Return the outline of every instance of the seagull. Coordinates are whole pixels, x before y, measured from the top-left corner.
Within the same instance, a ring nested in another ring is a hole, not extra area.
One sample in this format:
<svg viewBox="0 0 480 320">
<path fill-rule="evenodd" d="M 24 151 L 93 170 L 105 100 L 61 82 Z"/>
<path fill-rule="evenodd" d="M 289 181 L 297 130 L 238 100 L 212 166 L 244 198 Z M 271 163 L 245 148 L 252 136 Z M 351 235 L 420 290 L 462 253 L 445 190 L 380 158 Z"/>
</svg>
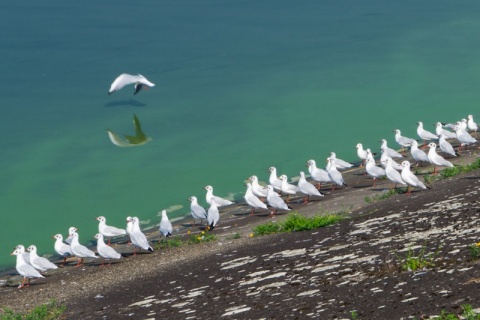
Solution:
<svg viewBox="0 0 480 320">
<path fill-rule="evenodd" d="M 416 165 L 417 167 L 420 162 L 429 162 L 427 154 L 423 151 L 418 148 L 418 142 L 414 140 L 412 142 L 410 151 L 413 158 L 416 162 Z"/>
<path fill-rule="evenodd" d="M 65 240 L 66 243 L 70 245 L 71 245 L 72 239 L 71 234 L 72 234 L 78 231 L 79 230 L 75 227 L 70 227 L 68 231 L 68 235 L 66 239 Z"/>
<path fill-rule="evenodd" d="M 281 181 L 277 176 L 277 172 L 276 168 L 272 166 L 268 169 L 270 172 L 269 181 L 270 185 L 272 185 L 275 190 L 281 191 Z"/>
<path fill-rule="evenodd" d="M 429 140 L 438 140 L 438 136 L 428 131 L 423 128 L 423 122 L 420 121 L 416 123 L 418 124 L 417 131 L 418 136 L 423 140 L 424 140 L 424 146 L 426 146 L 426 141 Z"/>
<path fill-rule="evenodd" d="M 432 142 L 428 144 L 429 148 L 430 148 L 428 154 L 428 159 L 430 163 L 434 164 L 434 170 L 433 174 L 436 174 L 438 171 L 438 166 L 451 167 L 453 167 L 453 164 L 442 157 L 436 153 L 436 144 Z"/>
<path fill-rule="evenodd" d="M 155 85 L 140 74 L 136 75 L 132 75 L 124 73 L 116 78 L 112 84 L 108 92 L 109 95 L 115 92 L 120 90 L 127 85 L 134 84 L 134 96 L 144 87 L 154 87 Z"/>
<path fill-rule="evenodd" d="M 359 142 L 356 146 L 357 151 L 357 155 L 362 161 L 360 166 L 361 168 L 364 164 L 367 158 L 367 151 L 363 149 L 363 145 L 360 143 Z"/>
<path fill-rule="evenodd" d="M 208 209 L 207 216 L 207 221 L 209 230 L 213 230 L 216 226 L 219 220 L 219 211 L 217 206 L 216 201 L 214 197 L 212 197 L 210 201 L 210 208 Z"/>
<path fill-rule="evenodd" d="M 427 188 L 418 178 L 418 177 L 411 172 L 410 167 L 411 165 L 409 161 L 404 161 L 403 160 L 402 165 L 401 177 L 404 182 L 408 184 L 407 193 L 408 194 L 412 193 L 411 192 L 411 188 L 414 187 L 418 187 L 423 189 L 427 189 Z"/>
<path fill-rule="evenodd" d="M 245 192 L 244 198 L 247 204 L 252 208 L 251 211 L 251 215 L 253 215 L 255 211 L 255 209 L 259 208 L 260 209 L 264 209 L 268 210 L 268 209 L 267 205 L 260 200 L 253 192 L 253 188 L 251 183 L 246 183 L 247 188 L 246 193 Z"/>
<path fill-rule="evenodd" d="M 27 263 L 24 259 L 23 253 L 20 249 L 16 248 L 11 254 L 17 256 L 16 261 L 16 269 L 19 274 L 23 276 L 23 280 L 19 288 L 22 288 L 30 285 L 30 279 L 33 278 L 43 278 L 43 277 L 34 267 Z M 28 278 L 28 283 L 27 281 Z"/>
<path fill-rule="evenodd" d="M 120 135 L 108 129 L 107 130 L 108 136 L 113 144 L 120 147 L 131 147 L 140 146 L 145 144 L 152 140 L 151 138 L 145 135 L 141 128 L 140 122 L 137 116 L 133 113 L 133 121 L 135 132 L 135 136 L 123 135 L 123 139 Z"/>
<path fill-rule="evenodd" d="M 386 174 L 384 169 L 375 165 L 375 161 L 371 159 L 367 159 L 366 166 L 366 170 L 367 174 L 373 178 L 374 184 L 373 182 L 373 187 L 377 186 L 376 185 L 376 179 L 385 176 Z"/>
<path fill-rule="evenodd" d="M 71 245 L 70 245 L 72 253 L 77 257 L 78 261 L 76 266 L 74 267 L 80 267 L 83 263 L 83 259 L 88 257 L 89 258 L 98 258 L 93 251 L 92 251 L 86 247 L 80 244 L 78 238 L 78 233 L 74 232 L 71 234 L 72 240 Z"/>
<path fill-rule="evenodd" d="M 466 119 L 464 117 L 461 121 L 457 121 L 457 123 L 456 123 L 463 131 L 467 131 L 468 125 L 468 123 Z"/>
<path fill-rule="evenodd" d="M 385 172 L 388 179 L 395 183 L 394 187 L 392 188 L 395 188 L 397 183 L 399 183 L 403 185 L 407 185 L 402 179 L 400 173 L 392 167 L 392 161 L 394 161 L 390 158 L 388 158 L 387 157 L 386 162 Z"/>
<path fill-rule="evenodd" d="M 468 130 L 476 132 L 478 129 L 478 124 L 474 122 L 473 117 L 472 115 L 468 115 L 467 126 Z"/>
<path fill-rule="evenodd" d="M 258 181 L 258 177 L 255 175 L 253 175 L 246 180 L 251 180 L 251 189 L 253 193 L 256 197 L 266 197 L 267 193 L 264 187 L 260 185 Z"/>
<path fill-rule="evenodd" d="M 290 195 L 294 195 L 300 191 L 298 187 L 292 184 L 287 183 L 288 177 L 284 174 L 279 177 L 279 178 L 281 181 L 281 192 L 288 195 L 287 198 L 286 202 L 288 203 L 290 198 Z"/>
<path fill-rule="evenodd" d="M 383 139 L 379 142 L 382 142 L 380 149 L 390 157 L 393 158 L 403 158 L 403 155 L 402 155 L 395 150 L 387 146 L 387 140 L 385 139 Z"/>
<path fill-rule="evenodd" d="M 398 129 L 393 130 L 393 131 L 395 134 L 395 139 L 398 144 L 402 147 L 404 148 L 409 147 L 414 139 L 409 138 L 401 135 L 401 131 Z"/>
<path fill-rule="evenodd" d="M 191 201 L 191 207 L 190 205 L 191 210 L 191 214 L 194 220 L 194 223 L 193 223 L 195 226 L 195 220 L 200 220 L 200 222 L 201 224 L 203 219 L 207 219 L 207 213 L 205 209 L 201 206 L 198 204 L 197 199 L 195 196 L 191 196 L 189 199 L 190 203 Z"/>
<path fill-rule="evenodd" d="M 335 165 L 339 170 L 346 169 L 353 167 L 353 164 L 350 163 L 336 157 L 336 153 L 335 152 L 331 152 L 330 154 L 330 158 L 334 160 L 335 160 Z"/>
<path fill-rule="evenodd" d="M 367 154 L 367 158 L 366 160 L 370 159 L 374 161 L 375 161 L 374 159 L 374 155 L 371 151 L 371 149 L 367 148 L 366 150 Z"/>
<path fill-rule="evenodd" d="M 98 253 L 104 260 L 101 266 L 105 266 L 105 260 L 109 258 L 110 262 L 109 265 L 111 265 L 111 260 L 114 259 L 119 259 L 121 258 L 121 254 L 119 253 L 111 247 L 104 242 L 104 236 L 100 233 L 98 233 L 93 237 L 97 239 L 97 251 Z"/>
<path fill-rule="evenodd" d="M 317 189 L 320 189 L 322 183 L 328 183 L 332 182 L 332 181 L 327 171 L 323 170 L 324 169 L 317 168 L 315 160 L 308 160 L 306 165 L 308 168 L 310 175 L 313 180 L 317 182 Z"/>
<path fill-rule="evenodd" d="M 101 234 L 105 237 L 108 237 L 108 245 L 110 245 L 110 237 L 114 237 L 127 234 L 125 229 L 122 229 L 111 226 L 106 225 L 106 219 L 104 216 L 100 216 L 95 219 L 99 221 L 98 229 L 100 234 Z"/>
<path fill-rule="evenodd" d="M 27 250 L 30 252 L 30 264 L 36 269 L 40 271 L 46 271 L 52 269 L 57 269 L 58 267 L 47 259 L 43 257 L 38 256 L 37 251 L 37 249 L 35 245 L 30 245 Z"/>
<path fill-rule="evenodd" d="M 443 152 L 453 156 L 457 156 L 458 155 L 454 150 L 453 146 L 448 142 L 447 142 L 445 137 L 442 132 L 439 136 L 439 146 L 440 148 Z"/>
<path fill-rule="evenodd" d="M 384 152 L 383 151 L 380 159 L 380 163 L 381 165 L 385 170 L 386 166 L 386 160 L 387 158 L 391 160 L 392 167 L 396 170 L 398 171 L 402 170 L 402 169 L 401 165 L 396 162 Z"/>
<path fill-rule="evenodd" d="M 316 196 L 323 197 L 324 195 L 319 192 L 317 188 L 307 181 L 305 177 L 305 174 L 302 170 L 300 173 L 300 178 L 298 182 L 298 187 L 301 193 L 305 195 L 304 199 L 304 203 L 309 203 L 309 200 L 310 196 Z"/>
<path fill-rule="evenodd" d="M 459 151 L 463 145 L 466 148 L 467 145 L 473 144 L 477 142 L 477 140 L 464 130 L 463 130 L 458 126 L 457 125 L 453 126 L 453 128 L 455 131 L 457 140 L 460 142 Z"/>
<path fill-rule="evenodd" d="M 127 235 L 130 236 L 131 233 L 133 229 L 133 224 L 132 217 L 128 216 L 126 219 L 127 225 L 125 230 Z"/>
<path fill-rule="evenodd" d="M 132 229 L 130 234 L 130 238 L 132 243 L 135 246 L 134 251 L 134 255 L 136 255 L 136 249 L 138 246 L 138 248 L 146 250 L 152 252 L 155 250 L 150 246 L 146 237 L 140 229 L 139 223 L 139 219 L 137 217 L 133 217 L 129 219 L 132 223 Z"/>
<path fill-rule="evenodd" d="M 333 181 L 332 190 L 335 190 L 335 185 L 341 186 L 345 185 L 346 187 L 347 185 L 344 180 L 341 173 L 339 172 L 330 158 L 327 158 L 327 166 L 326 168 L 329 176 L 332 181 Z"/>
<path fill-rule="evenodd" d="M 31 265 L 30 260 L 30 253 L 25 251 L 25 247 L 24 246 L 20 244 L 15 247 L 15 251 L 16 250 L 18 249 L 22 255 L 23 259 L 26 263 Z"/>
<path fill-rule="evenodd" d="M 162 235 L 166 238 L 172 235 L 173 229 L 172 225 L 168 218 L 166 209 L 161 211 L 162 216 L 161 221 L 159 226 L 159 230 Z"/>
<path fill-rule="evenodd" d="M 209 204 L 211 204 L 211 199 L 214 198 L 217 206 L 219 207 L 224 206 L 230 205 L 236 203 L 229 200 L 213 195 L 213 187 L 209 185 L 208 185 L 203 188 L 206 190 L 207 190 L 206 197 L 206 202 Z"/>
<path fill-rule="evenodd" d="M 288 211 L 292 209 L 292 208 L 287 205 L 284 201 L 274 190 L 273 186 L 269 185 L 266 186 L 267 192 L 267 201 L 269 206 L 273 208 L 273 209 L 270 213 L 270 214 L 272 218 L 276 214 L 278 209 L 286 210 Z"/>
<path fill-rule="evenodd" d="M 56 239 L 54 246 L 54 248 L 57 253 L 58 254 L 64 258 L 63 263 L 63 265 L 65 265 L 67 257 L 72 256 L 74 255 L 71 251 L 70 245 L 63 243 L 63 237 L 60 233 L 55 235 L 51 237 L 55 239 Z"/>
<path fill-rule="evenodd" d="M 435 125 L 436 129 L 436 132 L 437 136 L 440 136 L 440 134 L 443 134 L 446 139 L 452 139 L 456 138 L 456 137 L 455 133 L 451 132 L 447 130 L 443 129 L 443 126 L 441 122 L 437 122 Z"/>
</svg>

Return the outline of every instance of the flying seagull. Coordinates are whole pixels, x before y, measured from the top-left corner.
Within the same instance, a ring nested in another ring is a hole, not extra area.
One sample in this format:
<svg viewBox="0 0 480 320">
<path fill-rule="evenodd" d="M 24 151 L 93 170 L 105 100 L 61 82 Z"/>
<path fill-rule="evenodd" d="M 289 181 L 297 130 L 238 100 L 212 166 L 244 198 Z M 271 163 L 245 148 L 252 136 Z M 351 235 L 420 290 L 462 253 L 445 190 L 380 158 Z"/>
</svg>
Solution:
<svg viewBox="0 0 480 320">
<path fill-rule="evenodd" d="M 153 139 L 145 135 L 141 128 L 140 122 L 137 116 L 134 113 L 133 118 L 133 122 L 135 130 L 135 136 L 123 135 L 123 138 L 119 135 L 112 131 L 108 129 L 107 130 L 108 135 L 112 143 L 120 147 L 130 147 L 143 145 L 147 143 Z"/>
<path fill-rule="evenodd" d="M 154 87 L 155 85 L 140 74 L 136 75 L 132 75 L 124 73 L 115 79 L 110 88 L 108 92 L 109 95 L 115 92 L 120 90 L 127 85 L 134 84 L 134 96 L 144 87 Z"/>
</svg>

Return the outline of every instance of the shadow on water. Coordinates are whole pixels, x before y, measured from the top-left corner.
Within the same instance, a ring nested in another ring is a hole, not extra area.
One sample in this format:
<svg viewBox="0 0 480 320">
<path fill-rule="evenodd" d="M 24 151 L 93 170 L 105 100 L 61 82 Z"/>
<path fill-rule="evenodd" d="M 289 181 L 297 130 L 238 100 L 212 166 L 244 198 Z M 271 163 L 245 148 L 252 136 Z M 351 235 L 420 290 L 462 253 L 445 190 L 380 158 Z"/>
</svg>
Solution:
<svg viewBox="0 0 480 320">
<path fill-rule="evenodd" d="M 140 107 L 144 107 L 147 105 L 145 104 L 133 99 L 128 99 L 130 100 L 125 100 L 113 101 L 105 104 L 104 107 L 110 107 L 127 106 Z"/>
</svg>

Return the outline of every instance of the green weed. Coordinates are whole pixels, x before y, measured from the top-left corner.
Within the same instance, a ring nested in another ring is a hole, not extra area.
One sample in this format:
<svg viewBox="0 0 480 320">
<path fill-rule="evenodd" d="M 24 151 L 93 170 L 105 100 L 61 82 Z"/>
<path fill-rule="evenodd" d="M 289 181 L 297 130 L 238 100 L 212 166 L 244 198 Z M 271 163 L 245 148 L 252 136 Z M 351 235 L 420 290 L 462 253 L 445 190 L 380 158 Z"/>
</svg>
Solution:
<svg viewBox="0 0 480 320">
<path fill-rule="evenodd" d="M 164 239 L 161 240 L 155 244 L 155 249 L 158 250 L 168 248 L 179 247 L 186 244 L 180 239 L 179 235 L 174 237 L 171 237 Z"/>
<path fill-rule="evenodd" d="M 52 300 L 47 303 L 37 306 L 31 310 L 24 312 L 15 312 L 11 309 L 7 307 L 3 307 L 0 313 L 0 319 L 3 320 L 53 320 L 58 319 L 62 316 L 66 309 L 65 305 L 58 305 L 55 300 Z"/>
<path fill-rule="evenodd" d="M 441 248 L 439 247 L 435 253 L 426 254 L 426 250 L 427 248 L 425 244 L 416 254 L 413 249 L 409 248 L 404 257 L 400 257 L 397 252 L 395 255 L 401 264 L 401 269 L 405 271 L 414 271 L 426 268 L 435 266 L 435 259 L 438 255 Z"/>
<path fill-rule="evenodd" d="M 480 257 L 480 242 L 475 244 L 474 244 L 470 246 L 470 254 L 473 261 L 478 260 Z"/>
</svg>

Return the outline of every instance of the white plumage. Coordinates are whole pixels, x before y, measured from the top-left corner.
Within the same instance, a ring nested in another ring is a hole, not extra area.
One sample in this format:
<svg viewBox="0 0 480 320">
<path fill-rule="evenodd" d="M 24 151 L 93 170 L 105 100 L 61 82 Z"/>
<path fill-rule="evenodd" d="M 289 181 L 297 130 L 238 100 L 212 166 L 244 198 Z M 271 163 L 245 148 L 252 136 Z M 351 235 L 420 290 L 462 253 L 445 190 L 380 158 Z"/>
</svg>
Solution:
<svg viewBox="0 0 480 320">
<path fill-rule="evenodd" d="M 92 251 L 86 247 L 80 244 L 78 238 L 78 233 L 74 232 L 70 235 L 72 237 L 72 241 L 70 246 L 71 248 L 72 253 L 78 258 L 78 262 L 76 266 L 77 267 L 83 264 L 83 259 L 86 258 L 98 258 L 93 251 Z"/>
<path fill-rule="evenodd" d="M 330 158 L 327 158 L 327 172 L 331 180 L 334 184 L 332 186 L 332 190 L 336 189 L 335 188 L 335 185 L 340 186 L 347 185 L 344 180 L 342 174 L 340 173 L 332 162 Z"/>
<path fill-rule="evenodd" d="M 409 147 L 414 139 L 409 138 L 401 135 L 401 131 L 398 129 L 393 130 L 393 131 L 395 134 L 395 140 L 400 146 L 404 148 Z"/>
<path fill-rule="evenodd" d="M 46 271 L 52 269 L 57 269 L 58 267 L 47 259 L 43 257 L 38 256 L 37 251 L 37 249 L 35 245 L 31 245 L 27 248 L 30 253 L 30 264 L 36 269 L 40 271 Z"/>
<path fill-rule="evenodd" d="M 167 238 L 167 237 L 172 235 L 173 229 L 173 227 L 171 223 L 168 218 L 166 209 L 161 211 L 162 217 L 160 222 L 159 229 L 160 233 Z"/>
<path fill-rule="evenodd" d="M 395 150 L 387 146 L 387 141 L 386 139 L 382 139 L 381 141 L 382 143 L 380 148 L 382 152 L 387 154 L 389 157 L 394 158 L 403 158 L 403 155 L 402 155 Z"/>
<path fill-rule="evenodd" d="M 71 251 L 70 245 L 64 243 L 63 241 L 63 237 L 60 233 L 55 235 L 51 237 L 55 239 L 56 239 L 54 246 L 54 248 L 57 253 L 58 254 L 64 258 L 63 265 L 65 265 L 67 257 L 73 256 L 73 254 Z"/>
<path fill-rule="evenodd" d="M 382 152 L 382 154 L 380 160 L 381 168 L 382 166 L 385 170 L 386 164 L 386 160 L 387 158 L 391 160 L 392 167 L 396 170 L 399 171 L 402 169 L 401 165 L 399 164 L 385 153 L 386 152 Z"/>
<path fill-rule="evenodd" d="M 139 220 L 137 217 L 133 217 L 129 219 L 132 223 L 132 227 L 130 235 L 130 239 L 132 243 L 135 247 L 134 251 L 134 255 L 136 255 L 136 247 L 152 252 L 155 250 L 149 245 L 149 243 L 146 237 L 140 229 Z"/>
<path fill-rule="evenodd" d="M 357 152 L 357 156 L 361 159 L 362 163 L 362 165 L 364 164 L 367 158 L 367 151 L 363 149 L 363 147 L 362 143 L 358 143 L 356 146 Z"/>
<path fill-rule="evenodd" d="M 375 161 L 371 159 L 367 159 L 366 166 L 365 168 L 368 175 L 372 177 L 374 182 L 373 184 L 374 188 L 376 185 L 376 179 L 385 176 L 386 174 L 384 169 L 375 165 Z"/>
<path fill-rule="evenodd" d="M 456 125 L 452 127 L 455 131 L 456 136 L 457 140 L 461 143 L 460 144 L 459 150 L 461 146 L 465 146 L 476 143 L 477 141 L 476 139 L 472 137 L 469 133 L 462 129 L 460 126 Z"/>
<path fill-rule="evenodd" d="M 411 190 L 411 187 L 418 187 L 423 189 L 427 189 L 427 188 L 418 178 L 418 177 L 413 174 L 410 169 L 411 164 L 407 161 L 403 161 L 402 163 L 402 167 L 401 176 L 402 180 L 409 185 L 408 189 L 407 194 L 410 194 Z"/>
<path fill-rule="evenodd" d="M 446 139 L 452 139 L 456 138 L 456 137 L 455 133 L 451 132 L 447 130 L 443 129 L 443 126 L 441 122 L 437 122 L 435 125 L 436 129 L 436 133 L 438 137 L 439 136 L 442 134 L 444 135 Z"/>
<path fill-rule="evenodd" d="M 11 255 L 15 255 L 17 257 L 16 260 L 16 269 L 18 273 L 24 277 L 24 278 L 19 288 L 22 288 L 29 285 L 30 283 L 30 279 L 33 278 L 43 278 L 43 277 L 34 267 L 27 263 L 24 259 L 23 253 L 20 249 L 16 248 L 12 253 Z M 27 283 L 25 286 L 26 281 Z M 28 282 L 27 281 L 28 278 Z"/>
<path fill-rule="evenodd" d="M 390 158 L 387 158 L 386 160 L 386 164 L 385 171 L 387 178 L 395 184 L 394 188 L 398 182 L 399 183 L 403 185 L 407 185 L 406 184 L 402 179 L 400 173 L 392 167 L 392 161 L 394 161 Z"/>
<path fill-rule="evenodd" d="M 316 196 L 323 197 L 323 194 L 320 193 L 317 188 L 307 181 L 305 177 L 305 174 L 302 170 L 300 173 L 300 178 L 298 182 L 298 187 L 301 193 L 305 195 L 304 203 L 308 203 L 309 201 L 310 196 Z"/>
<path fill-rule="evenodd" d="M 316 164 L 315 160 L 312 159 L 307 161 L 307 165 L 310 175 L 313 180 L 317 182 L 317 186 L 318 190 L 320 188 L 322 183 L 328 183 L 332 182 L 332 181 L 327 171 L 324 170 L 317 167 Z"/>
<path fill-rule="evenodd" d="M 205 209 L 201 206 L 199 205 L 196 197 L 195 196 L 191 196 L 189 199 L 190 203 L 191 201 L 190 211 L 191 209 L 191 214 L 194 220 L 194 224 L 195 224 L 195 220 L 199 220 L 202 221 L 203 219 L 207 219 L 207 213 Z"/>
<path fill-rule="evenodd" d="M 268 169 L 270 173 L 269 180 L 270 185 L 276 190 L 281 191 L 281 181 L 277 176 L 277 172 L 276 168 L 272 166 Z"/>
<path fill-rule="evenodd" d="M 267 193 L 267 192 L 263 185 L 262 187 L 259 183 L 258 178 L 256 175 L 253 175 L 247 179 L 251 181 L 251 189 L 254 195 L 258 197 L 266 197 Z"/>
<path fill-rule="evenodd" d="M 98 229 L 100 234 L 101 234 L 105 237 L 109 237 L 107 238 L 119 236 L 127 234 L 125 229 L 122 229 L 111 226 L 106 225 L 106 219 L 104 216 L 100 216 L 95 219 L 99 221 Z M 110 239 L 108 239 L 108 243 L 110 244 Z"/>
<path fill-rule="evenodd" d="M 478 125 L 475 121 L 474 123 L 473 117 L 472 115 L 468 115 L 467 126 L 468 130 L 477 132 L 476 131 L 478 130 Z"/>
<path fill-rule="evenodd" d="M 215 198 L 212 198 L 210 202 L 210 208 L 208 209 L 207 216 L 207 220 L 210 230 L 213 230 L 216 226 L 218 222 L 220 217 L 219 214 L 218 206 L 217 206 Z"/>
<path fill-rule="evenodd" d="M 276 214 L 278 209 L 286 210 L 288 211 L 292 209 L 284 202 L 284 201 L 274 190 L 274 189 L 271 185 L 267 185 L 266 187 L 267 191 L 267 201 L 269 206 L 273 208 L 274 209 L 270 212 L 272 216 Z"/>
<path fill-rule="evenodd" d="M 411 149 L 410 151 L 413 158 L 417 162 L 417 166 L 419 162 L 429 162 L 428 158 L 426 153 L 418 148 L 418 142 L 414 140 L 411 145 Z"/>
<path fill-rule="evenodd" d="M 224 199 L 220 197 L 213 195 L 213 187 L 209 185 L 208 185 L 203 188 L 207 191 L 206 196 L 206 202 L 209 204 L 211 204 L 211 199 L 214 198 L 216 203 L 217 207 L 225 206 L 233 204 L 235 202 L 229 201 L 231 200 Z"/>
<path fill-rule="evenodd" d="M 108 92 L 109 95 L 115 92 L 120 90 L 127 85 L 134 84 L 134 95 L 138 93 L 142 88 L 143 86 L 154 87 L 155 85 L 143 76 L 139 74 L 137 75 L 132 75 L 124 73 L 116 78 L 113 82 Z"/>
<path fill-rule="evenodd" d="M 259 208 L 260 209 L 268 209 L 266 204 L 261 201 L 253 192 L 252 184 L 250 183 L 246 183 L 247 188 L 244 197 L 245 200 L 248 205 L 252 208 L 251 210 L 251 214 L 254 214 L 255 210 L 255 209 Z"/>
<path fill-rule="evenodd" d="M 430 163 L 434 165 L 434 172 L 432 173 L 436 174 L 438 170 L 438 166 L 450 167 L 454 167 L 452 163 L 446 160 L 441 156 L 436 153 L 436 144 L 434 143 L 429 143 L 428 146 L 429 146 L 428 159 Z"/>
<path fill-rule="evenodd" d="M 443 133 L 439 135 L 439 144 L 440 150 L 447 154 L 454 156 L 457 156 L 452 145 L 448 142 L 443 134 Z"/>
<path fill-rule="evenodd" d="M 104 240 L 104 236 L 100 233 L 98 233 L 94 236 L 97 240 L 97 251 L 100 256 L 105 259 L 109 259 L 111 265 L 111 259 L 119 259 L 121 258 L 121 254 L 119 253 L 111 247 L 105 244 Z M 104 262 L 101 264 L 104 265 Z"/>
<path fill-rule="evenodd" d="M 423 126 L 423 122 L 420 121 L 416 124 L 418 124 L 417 131 L 418 136 L 423 140 L 424 140 L 424 144 L 426 144 L 426 141 L 429 140 L 437 140 L 438 138 L 438 136 L 429 131 L 425 130 Z"/>
<path fill-rule="evenodd" d="M 336 157 L 336 153 L 335 152 L 331 152 L 330 155 L 330 159 L 335 160 L 335 165 L 339 170 L 346 169 L 353 167 L 353 164 L 350 163 Z"/>
</svg>

